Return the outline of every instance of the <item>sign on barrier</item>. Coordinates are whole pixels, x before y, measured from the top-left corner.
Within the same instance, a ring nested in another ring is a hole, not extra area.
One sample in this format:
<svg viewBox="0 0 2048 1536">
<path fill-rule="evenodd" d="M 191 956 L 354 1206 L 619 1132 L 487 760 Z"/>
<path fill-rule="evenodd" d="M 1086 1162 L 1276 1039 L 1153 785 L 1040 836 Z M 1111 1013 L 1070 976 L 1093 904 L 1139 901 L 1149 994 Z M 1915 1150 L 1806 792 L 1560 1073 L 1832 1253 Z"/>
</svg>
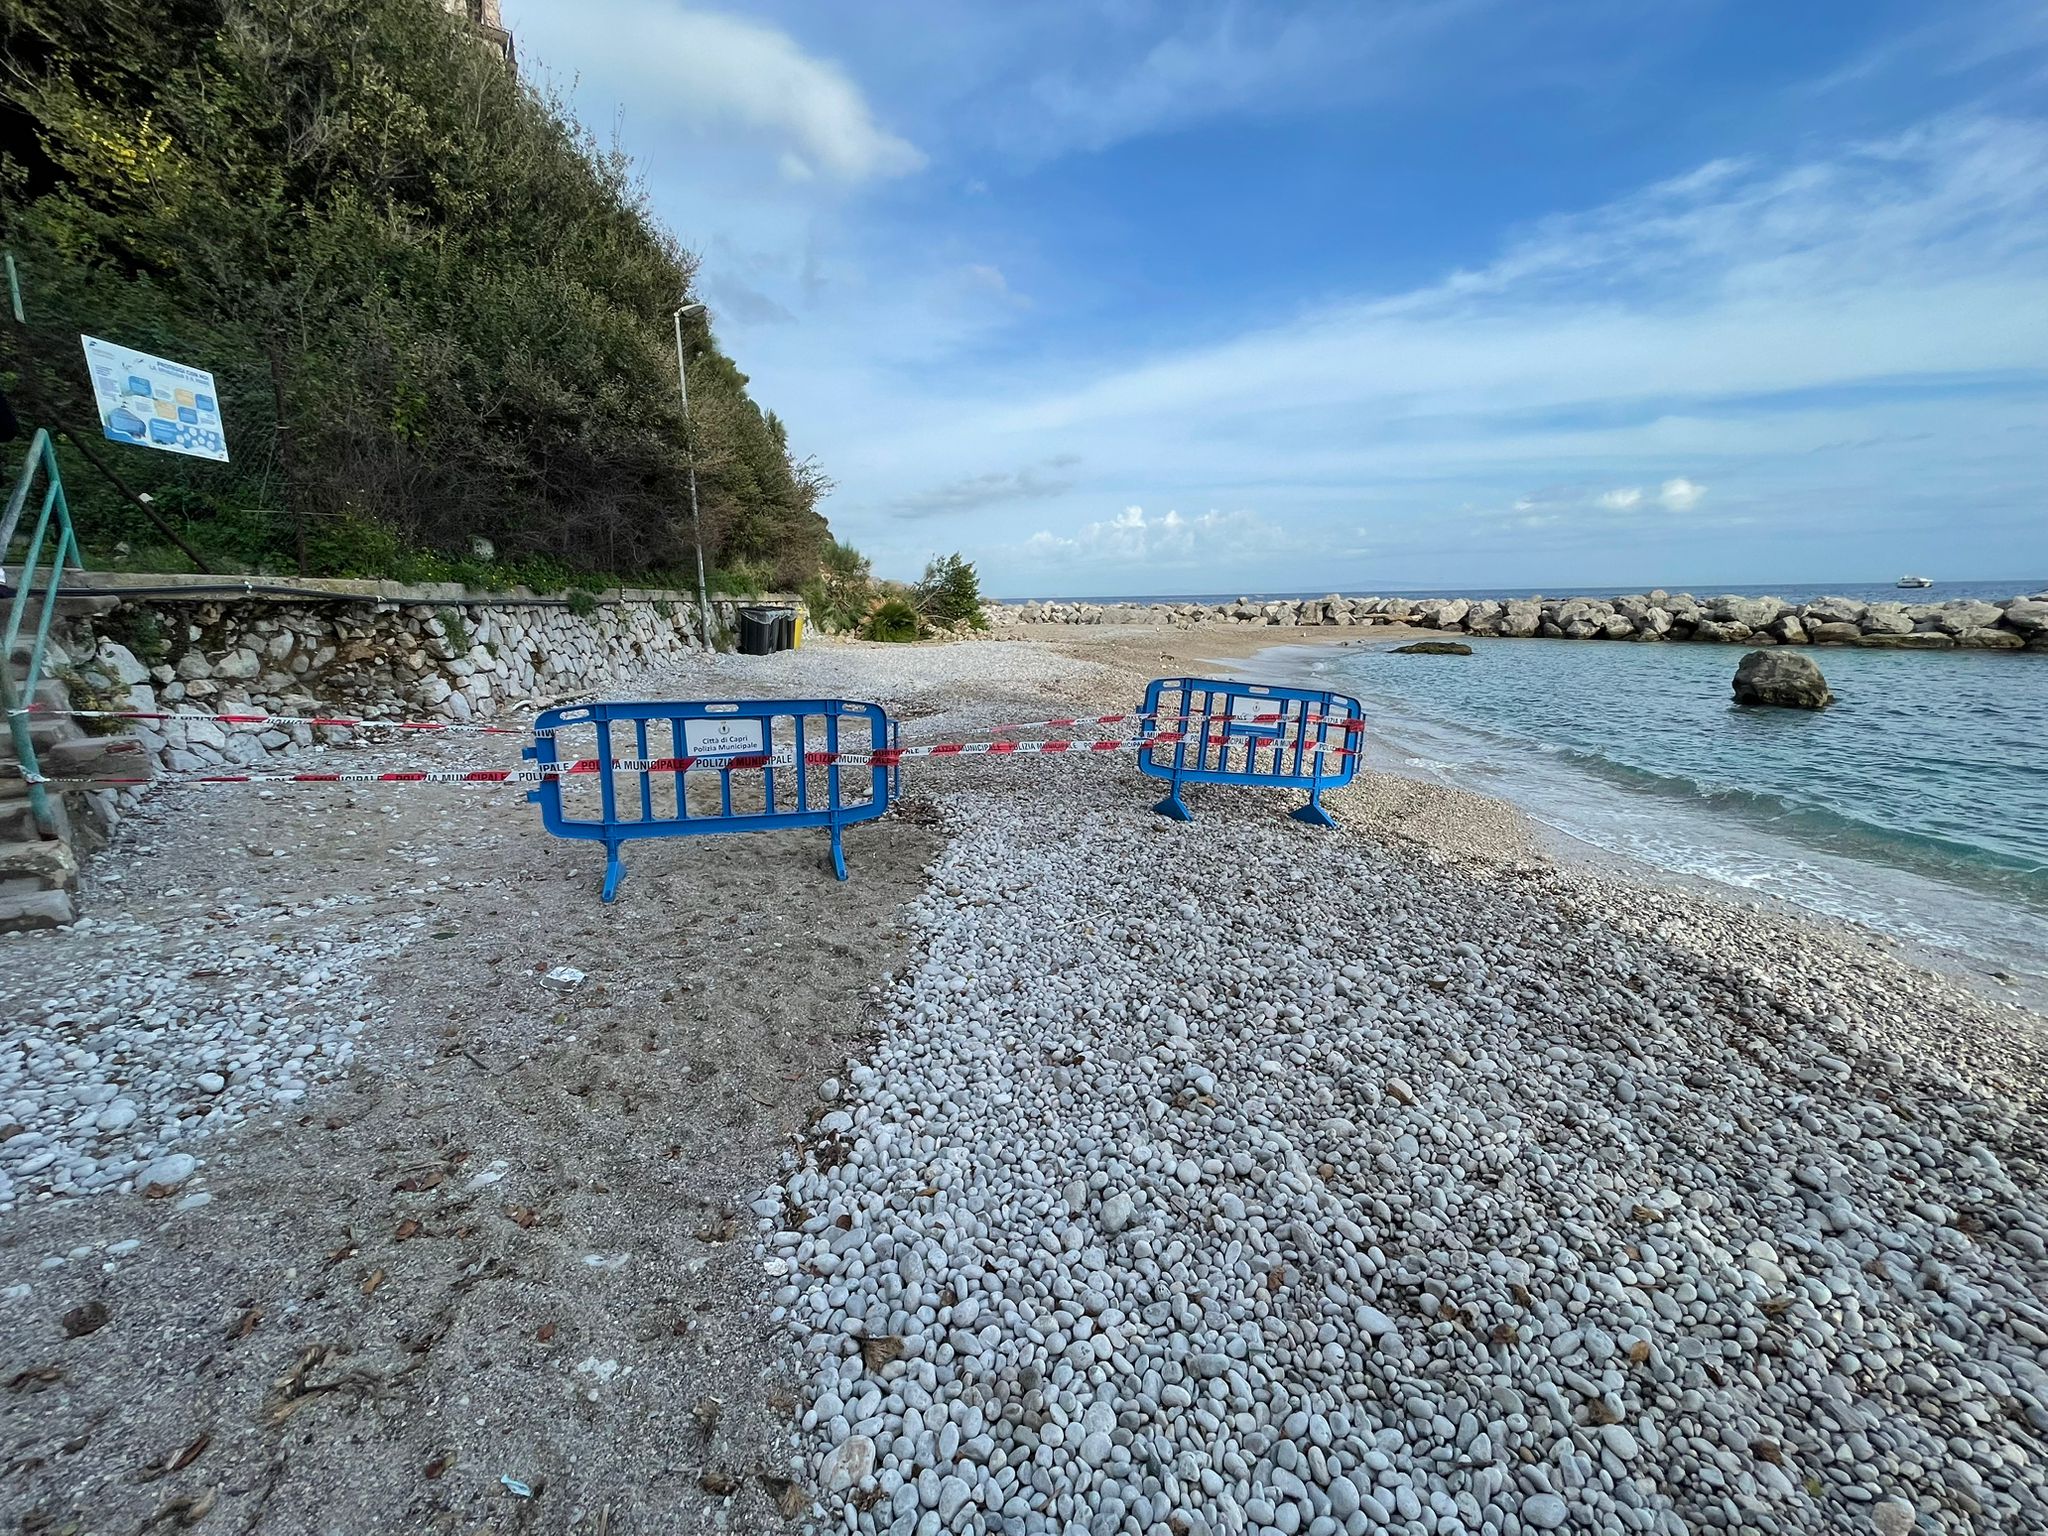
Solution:
<svg viewBox="0 0 2048 1536">
<path fill-rule="evenodd" d="M 550 709 L 535 719 L 536 742 L 522 753 L 544 772 L 574 764 L 575 770 L 545 777 L 527 798 L 540 805 L 545 829 L 556 836 L 602 842 L 608 857 L 602 899 L 612 901 L 623 873 L 622 844 L 631 839 L 818 827 L 830 829 L 832 865 L 839 880 L 847 878 L 841 835 L 843 827 L 882 816 L 896 792 L 898 772 L 885 749 L 895 746 L 895 727 L 880 705 L 842 700 L 774 701 L 610 702 Z M 842 767 L 841 754 L 859 761 Z"/>
<path fill-rule="evenodd" d="M 1290 814 L 1296 819 L 1321 827 L 1335 824 L 1320 802 L 1321 791 L 1349 784 L 1355 776 L 1362 742 L 1363 710 L 1357 699 L 1330 692 L 1192 678 L 1161 678 L 1149 683 L 1142 710 L 1154 733 L 1179 739 L 1144 749 L 1137 758 L 1141 773 L 1171 782 L 1167 796 L 1153 809 L 1176 820 L 1192 819 L 1180 795 L 1183 783 L 1209 783 L 1307 789 L 1308 803 Z"/>
</svg>

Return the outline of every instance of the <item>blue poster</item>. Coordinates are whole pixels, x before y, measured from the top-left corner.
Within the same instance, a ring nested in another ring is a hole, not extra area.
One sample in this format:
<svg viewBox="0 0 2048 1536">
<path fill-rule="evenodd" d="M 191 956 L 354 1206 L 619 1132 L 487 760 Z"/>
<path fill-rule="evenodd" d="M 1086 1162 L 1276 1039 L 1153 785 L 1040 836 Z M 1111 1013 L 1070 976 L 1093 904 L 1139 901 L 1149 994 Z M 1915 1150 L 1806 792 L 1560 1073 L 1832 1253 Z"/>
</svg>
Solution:
<svg viewBox="0 0 2048 1536">
<path fill-rule="evenodd" d="M 82 340 L 104 434 L 108 439 L 224 462 L 229 459 L 213 376 L 208 372 L 84 335 Z"/>
</svg>

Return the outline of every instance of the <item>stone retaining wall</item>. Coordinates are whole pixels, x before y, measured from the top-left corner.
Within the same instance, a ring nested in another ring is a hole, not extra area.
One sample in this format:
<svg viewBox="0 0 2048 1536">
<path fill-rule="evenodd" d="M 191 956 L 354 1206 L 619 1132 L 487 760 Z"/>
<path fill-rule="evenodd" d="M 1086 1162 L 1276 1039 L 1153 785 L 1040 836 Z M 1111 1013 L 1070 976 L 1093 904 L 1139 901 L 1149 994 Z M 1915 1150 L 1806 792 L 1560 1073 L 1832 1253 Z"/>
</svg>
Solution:
<svg viewBox="0 0 2048 1536">
<path fill-rule="evenodd" d="M 1365 627 L 1398 624 L 1472 635 L 1645 641 L 1697 641 L 1762 646 L 1777 644 L 1841 644 L 1875 648 L 1930 649 L 1962 648 L 2048 651 L 2048 592 L 1996 602 L 1958 600 L 1936 603 L 1870 602 L 1836 596 L 1796 605 L 1773 597 L 1702 597 L 1658 591 L 1616 598 L 1430 599 L 1331 596 L 1311 600 L 1258 602 L 1242 598 L 1231 604 L 1038 602 L 989 604 L 986 609 L 993 627 L 1039 624 L 1160 624 L 1181 627 L 1204 624 Z"/>
<path fill-rule="evenodd" d="M 49 810 L 57 836 L 43 836 L 21 775 L 0 772 L 0 931 L 65 924 L 75 918 L 79 855 L 100 846 L 140 791 L 110 787 L 110 782 L 165 771 L 190 774 L 262 768 L 270 758 L 302 748 L 347 746 L 356 734 L 347 728 L 221 723 L 210 715 L 329 715 L 452 723 L 524 718 L 532 710 L 567 699 L 644 690 L 643 677 L 707 646 L 693 594 L 633 591 L 573 600 L 519 593 L 478 597 L 453 587 L 401 588 L 370 582 L 265 581 L 240 587 L 216 579 L 124 578 L 92 573 L 75 578 L 59 601 L 61 621 L 50 637 L 31 730 L 40 770 L 57 782 Z M 741 606 L 758 600 L 802 607 L 794 598 L 714 599 L 711 645 L 728 646 Z M 95 711 L 131 711 L 193 715 L 188 721 L 106 719 Z M 15 763 L 11 746 L 0 746 L 0 771 Z"/>
<path fill-rule="evenodd" d="M 227 600 L 130 596 L 93 603 L 102 610 L 70 621 L 51 668 L 71 685 L 73 707 L 200 713 L 337 714 L 464 723 L 480 721 L 623 685 L 640 672 L 706 647 L 693 594 L 650 593 L 597 599 L 594 610 L 578 614 L 563 600 L 527 596 L 443 598 L 439 601 L 251 597 Z M 131 731 L 164 769 L 179 772 L 248 764 L 315 742 L 311 727 L 240 728 L 201 723 L 168 726 L 134 721 Z M 714 599 L 715 646 L 729 645 L 739 601 Z M 346 730 L 321 728 L 319 743 L 340 746 L 351 738 Z"/>
</svg>

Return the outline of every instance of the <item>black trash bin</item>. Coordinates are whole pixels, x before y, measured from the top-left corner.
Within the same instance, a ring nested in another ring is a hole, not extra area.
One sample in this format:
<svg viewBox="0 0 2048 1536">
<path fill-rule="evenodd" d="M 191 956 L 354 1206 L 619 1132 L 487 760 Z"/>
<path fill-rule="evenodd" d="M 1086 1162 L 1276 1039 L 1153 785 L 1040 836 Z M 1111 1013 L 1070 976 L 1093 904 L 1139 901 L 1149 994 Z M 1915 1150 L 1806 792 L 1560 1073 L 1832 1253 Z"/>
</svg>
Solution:
<svg viewBox="0 0 2048 1536">
<path fill-rule="evenodd" d="M 742 607 L 739 612 L 738 650 L 747 655 L 767 655 L 780 648 L 777 616 L 780 611 L 774 607 Z"/>
<path fill-rule="evenodd" d="M 776 650 L 794 649 L 796 643 L 795 630 L 796 615 L 794 609 L 783 607 L 774 610 L 776 617 Z"/>
</svg>

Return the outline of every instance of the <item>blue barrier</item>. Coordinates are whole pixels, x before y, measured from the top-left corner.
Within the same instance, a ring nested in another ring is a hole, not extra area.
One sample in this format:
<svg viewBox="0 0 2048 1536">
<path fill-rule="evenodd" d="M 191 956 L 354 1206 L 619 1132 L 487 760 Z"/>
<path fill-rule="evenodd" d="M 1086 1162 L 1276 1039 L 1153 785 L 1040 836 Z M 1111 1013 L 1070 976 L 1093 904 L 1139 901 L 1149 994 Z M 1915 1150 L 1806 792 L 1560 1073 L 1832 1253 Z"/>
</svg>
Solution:
<svg viewBox="0 0 2048 1536">
<path fill-rule="evenodd" d="M 847 878 L 841 835 L 844 826 L 881 817 L 896 793 L 900 772 L 894 761 L 896 727 L 877 704 L 838 700 L 772 700 L 768 701 L 614 702 L 552 708 L 535 719 L 536 742 L 522 754 L 543 771 L 553 770 L 527 798 L 540 805 L 545 829 L 558 837 L 602 842 L 608 855 L 602 900 L 613 901 L 624 870 L 620 846 L 630 839 L 821 827 L 830 829 L 832 863 L 838 880 Z"/>
<path fill-rule="evenodd" d="M 1321 827 L 1335 824 L 1320 802 L 1321 791 L 1353 782 L 1363 742 L 1363 710 L 1357 699 L 1330 692 L 1194 678 L 1166 678 L 1151 681 L 1142 708 L 1151 734 L 1178 734 L 1179 740 L 1141 750 L 1138 761 L 1142 774 L 1171 781 L 1167 796 L 1153 809 L 1179 821 L 1193 819 L 1180 794 L 1183 783 L 1210 783 L 1308 789 L 1308 803 L 1290 814 L 1296 819 Z"/>
</svg>

